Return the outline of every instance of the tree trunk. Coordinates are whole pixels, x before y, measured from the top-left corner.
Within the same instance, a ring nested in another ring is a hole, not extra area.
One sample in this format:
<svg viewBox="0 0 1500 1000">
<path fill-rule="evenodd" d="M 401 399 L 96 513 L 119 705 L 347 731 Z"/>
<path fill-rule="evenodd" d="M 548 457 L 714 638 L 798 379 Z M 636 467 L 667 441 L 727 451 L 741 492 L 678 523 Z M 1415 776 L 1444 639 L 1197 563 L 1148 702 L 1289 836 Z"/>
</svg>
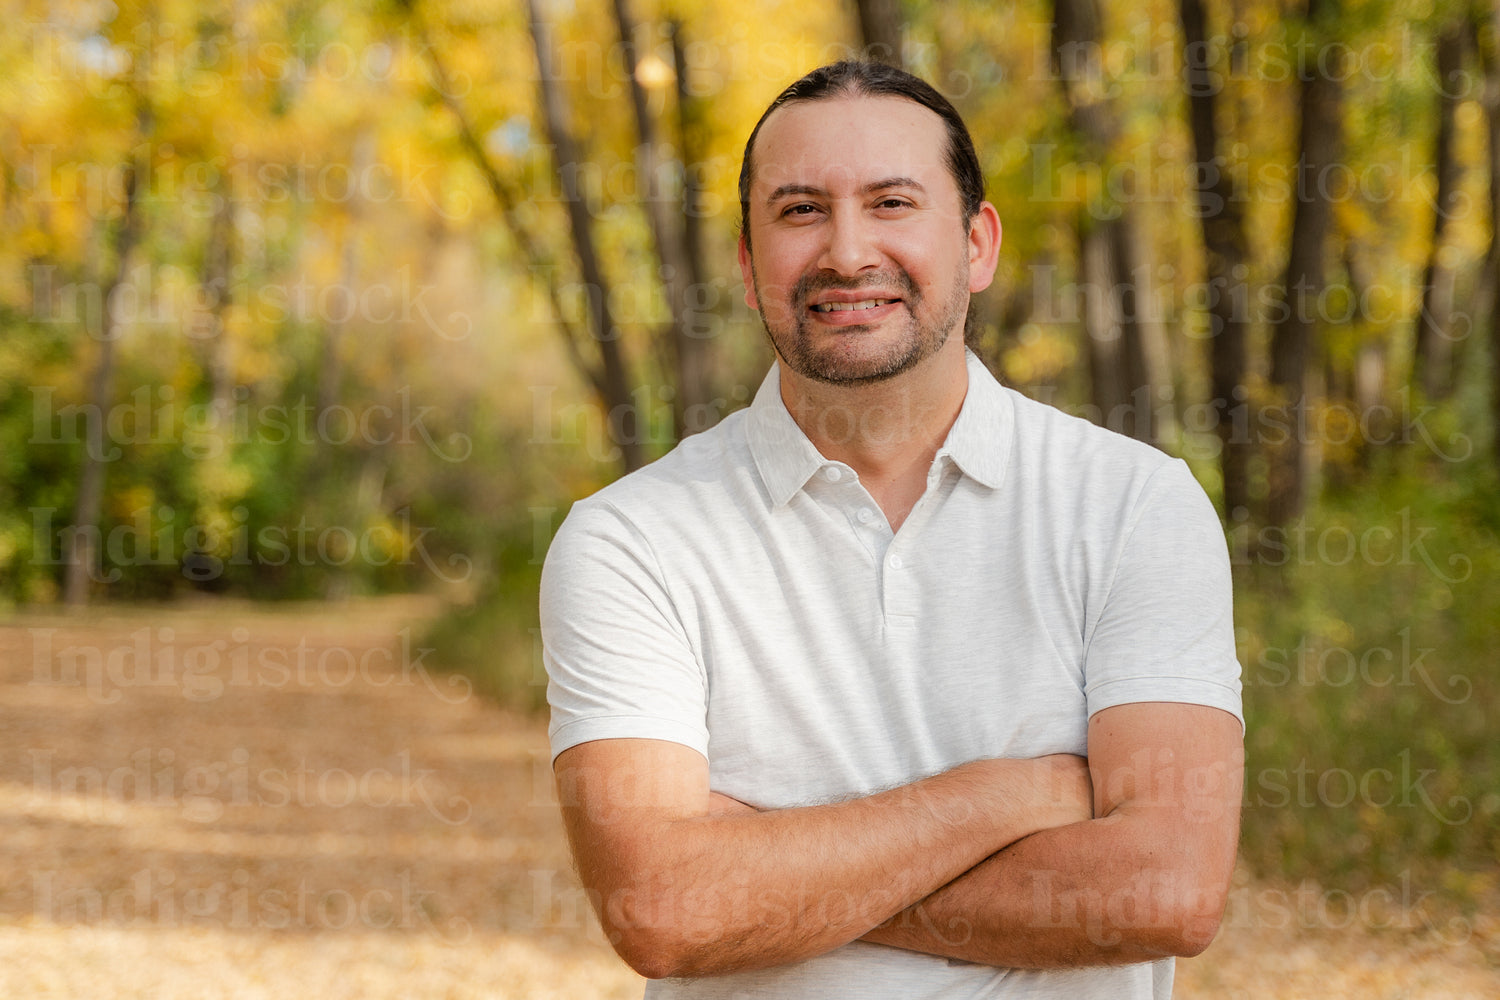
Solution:
<svg viewBox="0 0 1500 1000">
<path fill-rule="evenodd" d="M 1249 435 L 1247 393 L 1243 384 L 1247 366 L 1247 334 L 1249 290 L 1246 280 L 1247 246 L 1239 195 L 1218 151 L 1220 144 L 1215 117 L 1218 82 L 1211 70 L 1206 19 L 1202 0 L 1180 0 L 1179 12 L 1184 34 L 1185 79 L 1194 147 L 1196 200 L 1205 248 L 1205 276 L 1209 293 L 1208 307 L 1212 406 L 1223 409 L 1217 424 L 1221 447 L 1220 462 L 1223 481 L 1224 514 L 1241 520 L 1249 511 L 1248 467 L 1253 445 Z"/>
<path fill-rule="evenodd" d="M 1281 407 L 1292 428 L 1284 441 L 1271 443 L 1268 449 L 1267 523 L 1282 526 L 1302 513 L 1309 446 L 1316 443 L 1302 440 L 1300 429 L 1309 424 L 1302 416 L 1308 404 L 1305 384 L 1313 342 L 1318 328 L 1317 303 L 1325 281 L 1325 243 L 1331 220 L 1330 169 L 1342 153 L 1342 47 L 1315 45 L 1301 71 L 1300 124 L 1294 214 L 1282 295 L 1285 308 L 1273 331 L 1271 347 L 1271 382 L 1276 394 L 1272 406 Z M 1308 0 L 1307 29 L 1319 40 L 1334 37 L 1326 28 L 1338 17 L 1337 0 Z"/>
<path fill-rule="evenodd" d="M 1348 398 L 1352 399 L 1355 412 L 1363 417 L 1377 413 L 1377 408 L 1385 405 L 1387 390 L 1387 339 L 1384 329 L 1372 329 L 1371 320 L 1364 307 L 1369 300 L 1368 290 L 1371 284 L 1367 267 L 1362 263 L 1364 254 L 1349 234 L 1343 232 L 1341 255 L 1353 309 L 1352 321 L 1361 332 L 1361 340 L 1347 376 Z M 1367 465 L 1370 453 L 1369 441 L 1361 443 L 1360 462 Z"/>
<path fill-rule="evenodd" d="M 668 208 L 668 193 L 659 185 L 663 168 L 669 166 L 679 176 L 686 173 L 680 162 L 663 159 L 656 126 L 639 73 L 640 62 L 634 39 L 636 28 L 626 0 L 614 0 L 614 8 L 637 129 L 636 161 L 641 197 L 646 211 L 662 283 L 671 314 L 670 329 L 671 355 L 675 364 L 676 385 L 674 413 L 678 439 L 691 431 L 685 426 L 689 415 L 703 414 L 707 398 L 706 369 L 703 356 L 706 342 L 692 333 L 690 316 L 693 275 L 681 217 Z M 678 74 L 686 68 L 678 64 Z"/>
<path fill-rule="evenodd" d="M 215 194 L 218 200 L 210 226 L 201 281 L 208 308 L 203 367 L 208 378 L 211 394 L 211 410 L 215 432 L 229 436 L 230 420 L 233 403 L 233 355 L 225 320 L 232 296 L 232 274 L 234 263 L 234 240 L 236 231 L 235 202 L 227 175 L 218 184 Z"/>
<path fill-rule="evenodd" d="M 899 0 L 855 0 L 864 57 L 871 61 L 884 63 L 900 68 L 904 68 L 903 46 L 902 42 L 904 26 Z"/>
<path fill-rule="evenodd" d="M 1155 386 L 1170 380 L 1162 365 L 1165 349 L 1148 350 L 1147 341 L 1153 333 L 1160 339 L 1160 329 L 1148 330 L 1152 315 L 1148 268 L 1141 267 L 1143 244 L 1129 197 L 1109 204 L 1101 192 L 1089 208 L 1093 217 L 1080 220 L 1079 251 L 1086 298 L 1099 301 L 1084 307 L 1085 336 L 1090 347 L 1094 402 L 1107 426 L 1150 443 L 1159 443 L 1161 429 L 1155 424 Z M 1101 19 L 1095 0 L 1054 0 L 1052 66 L 1070 110 L 1069 121 L 1086 160 L 1101 166 L 1107 164 L 1121 128 L 1115 111 L 1104 96 Z"/>
<path fill-rule="evenodd" d="M 336 319 L 330 318 L 324 324 L 321 356 L 316 393 L 317 412 L 321 415 L 337 405 L 342 385 L 342 343 L 355 310 L 347 308 Z M 362 198 L 358 185 L 351 185 L 347 204 L 339 278 L 344 293 L 352 297 L 356 296 L 359 273 L 359 239 L 363 211 Z M 351 170 L 354 177 L 366 176 L 375 158 L 375 135 L 367 126 L 356 136 L 351 153 Z"/>
<path fill-rule="evenodd" d="M 1491 237 L 1484 263 L 1483 284 L 1490 290 L 1486 321 L 1489 327 L 1490 374 L 1491 448 L 1494 461 L 1500 468 L 1500 0 L 1490 0 L 1490 5 L 1476 4 L 1474 9 L 1476 35 L 1485 79 L 1484 104 L 1488 128 L 1487 158 L 1488 164 Z"/>
<path fill-rule="evenodd" d="M 535 272 L 540 270 L 554 318 L 570 362 L 592 387 L 626 473 L 644 465 L 643 437 L 619 340 L 621 332 L 611 310 L 609 293 L 590 232 L 587 207 L 577 181 L 578 151 L 569 127 L 566 99 L 556 85 L 560 79 L 545 22 L 541 20 L 535 0 L 527 0 L 527 17 L 536 58 L 543 112 L 562 186 L 576 256 L 585 288 L 591 337 L 598 352 L 598 364 L 586 356 L 581 345 L 584 337 L 569 319 L 555 273 L 541 242 L 519 213 L 521 198 L 491 162 L 453 86 L 442 58 L 433 44 L 414 4 L 409 21 L 433 74 L 436 93 L 456 119 L 460 142 L 485 180 L 497 204 L 507 231 Z"/>
<path fill-rule="evenodd" d="M 632 471 L 645 465 L 643 442 L 644 414 L 638 414 L 630 398 L 630 386 L 620 345 L 622 332 L 612 313 L 610 289 L 602 268 L 591 231 L 588 206 L 578 180 L 578 169 L 584 161 L 571 131 L 567 98 L 560 84 L 563 77 L 556 64 L 547 23 L 540 15 L 537 0 L 527 0 L 528 21 L 538 67 L 538 76 L 546 128 L 556 156 L 574 249 L 577 256 L 592 324 L 592 332 L 599 351 L 608 424 L 625 470 Z"/>
<path fill-rule="evenodd" d="M 687 361 L 680 361 L 683 381 L 701 386 L 700 392 L 705 404 L 713 392 L 708 339 L 716 326 L 702 329 L 705 319 L 712 324 L 712 314 L 707 312 L 703 273 L 706 250 L 702 220 L 704 212 L 701 189 L 695 166 L 702 162 L 696 140 L 697 111 L 699 103 L 690 93 L 687 78 L 688 72 L 682 22 L 674 20 L 668 22 L 672 47 L 677 94 L 679 148 L 681 152 L 681 205 L 683 249 L 687 268 L 688 294 L 682 317 L 685 326 L 683 344 L 689 348 Z M 711 427 L 720 414 L 706 404 L 698 413 L 685 409 L 682 433 L 691 434 Z"/>
<path fill-rule="evenodd" d="M 414 11 L 411 24 L 423 53 L 433 74 L 436 93 L 455 118 L 460 143 L 484 179 L 494 198 L 507 232 L 524 258 L 530 262 L 534 274 L 540 273 L 556 326 L 569 359 L 578 373 L 587 381 L 604 411 L 619 403 L 609 397 L 602 368 L 583 354 L 582 343 L 585 335 L 576 329 L 568 317 L 557 278 L 558 269 L 554 266 L 542 240 L 532 232 L 519 211 L 521 197 L 490 161 L 462 103 L 454 91 L 445 63 L 429 38 L 424 26 Z"/>
<path fill-rule="evenodd" d="M 98 358 L 89 382 L 88 402 L 99 417 L 85 422 L 86 438 L 72 527 L 69 533 L 63 601 L 78 608 L 88 603 L 90 581 L 98 576 L 100 520 L 106 469 L 105 417 L 108 413 L 114 362 L 114 343 L 122 333 L 117 311 L 111 307 L 117 289 L 128 279 L 130 257 L 140 238 L 141 221 L 138 191 L 142 175 L 149 175 L 149 148 L 147 141 L 152 133 L 152 114 L 143 97 L 137 100 L 138 145 L 123 166 L 123 200 L 120 223 L 114 238 L 112 269 L 101 290 L 102 315 L 98 332 L 100 341 Z"/>
<path fill-rule="evenodd" d="M 1086 218 L 1079 221 L 1079 264 L 1082 318 L 1088 353 L 1093 405 L 1097 410 L 1099 424 L 1119 430 L 1130 399 L 1118 301 L 1111 286 L 1114 264 L 1110 236 L 1106 224 L 1093 224 Z"/>
<path fill-rule="evenodd" d="M 1027 262 L 1015 270 L 1011 281 L 992 301 L 999 300 L 994 309 L 996 335 L 992 345 L 986 345 L 978 336 L 969 344 L 997 377 L 1001 377 L 1005 370 L 1004 358 L 1008 351 L 1020 345 L 1021 330 L 1032 318 L 1038 307 L 1037 273 L 1049 273 L 1056 266 L 1045 256 Z M 1036 386 L 1038 380 L 1032 379 L 1027 384 Z"/>
<path fill-rule="evenodd" d="M 1437 40 L 1436 63 L 1438 78 L 1438 125 L 1433 158 L 1437 180 L 1431 247 L 1423 278 L 1421 310 L 1417 318 L 1413 348 L 1412 387 L 1420 386 L 1430 400 L 1446 397 L 1451 386 L 1452 340 L 1449 329 L 1452 319 L 1455 271 L 1443 263 L 1448 224 L 1457 209 L 1460 168 L 1454 150 L 1457 108 L 1462 87 L 1461 77 L 1467 25 L 1458 20 L 1444 27 Z"/>
<path fill-rule="evenodd" d="M 1126 341 L 1127 382 L 1131 393 L 1131 424 L 1126 432 L 1140 440 L 1161 447 L 1175 440 L 1178 428 L 1172 389 L 1174 377 L 1168 334 L 1152 281 L 1153 265 L 1149 241 L 1134 211 L 1124 211 L 1111 231 L 1115 267 L 1114 280 L 1120 294 L 1120 309 Z"/>
</svg>

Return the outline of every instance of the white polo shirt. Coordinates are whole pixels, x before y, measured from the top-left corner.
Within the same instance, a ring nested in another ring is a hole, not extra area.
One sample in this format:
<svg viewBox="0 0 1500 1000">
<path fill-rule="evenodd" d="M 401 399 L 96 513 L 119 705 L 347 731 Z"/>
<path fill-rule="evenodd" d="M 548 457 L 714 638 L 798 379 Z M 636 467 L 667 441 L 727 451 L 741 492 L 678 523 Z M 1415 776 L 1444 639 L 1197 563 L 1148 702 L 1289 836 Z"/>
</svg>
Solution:
<svg viewBox="0 0 1500 1000">
<path fill-rule="evenodd" d="M 549 549 L 542 580 L 541 613 L 554 756 L 584 741 L 628 737 L 666 739 L 694 747 L 709 760 L 712 788 L 761 808 L 791 807 L 871 794 L 980 758 L 1085 753 L 1088 716 L 1112 705 L 1155 700 L 1209 705 L 1241 717 L 1227 553 L 1217 514 L 1183 462 L 1001 387 L 971 352 L 966 400 L 929 472 L 926 491 L 896 534 L 851 467 L 823 458 L 785 410 L 774 365 L 751 406 L 573 507 Z M 1170 995 L 1171 962 L 1046 972 L 996 969 L 858 942 L 806 963 L 728 976 L 652 982 L 647 997 L 1012 997 L 1164 997 Z"/>
</svg>

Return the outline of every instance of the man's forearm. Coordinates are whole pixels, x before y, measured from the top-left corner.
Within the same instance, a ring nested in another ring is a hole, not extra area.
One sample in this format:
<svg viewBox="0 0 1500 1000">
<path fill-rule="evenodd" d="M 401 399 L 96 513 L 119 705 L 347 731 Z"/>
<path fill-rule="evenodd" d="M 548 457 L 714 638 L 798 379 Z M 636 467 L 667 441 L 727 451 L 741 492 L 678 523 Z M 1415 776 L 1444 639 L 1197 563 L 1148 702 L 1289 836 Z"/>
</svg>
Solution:
<svg viewBox="0 0 1500 1000">
<path fill-rule="evenodd" d="M 1133 826 L 1127 818 L 1117 816 L 1041 831 L 1001 851 L 863 937 L 868 941 L 1000 967 L 1045 968 L 1133 963 L 1201 950 L 1212 937 L 1222 910 L 1222 899 L 1201 889 L 1199 880 L 1171 859 L 1171 834 Z"/>
<path fill-rule="evenodd" d="M 674 817 L 651 816 L 649 809 L 590 822 L 584 809 L 564 809 L 584 884 L 594 892 L 601 920 L 617 949 L 637 970 L 651 977 L 709 975 L 803 960 L 841 946 L 950 881 L 1005 844 L 1087 807 L 1087 780 L 1080 767 L 1060 769 L 1059 780 L 1074 783 L 1051 794 L 1058 802 L 1048 807 L 1034 761 L 980 761 L 885 793 L 831 805 L 761 812 L 747 810 Z"/>
<path fill-rule="evenodd" d="M 1144 703 L 1107 710 L 1091 719 L 1090 748 L 1098 818 L 1039 832 L 1004 849 L 867 936 L 866 940 L 995 966 L 1035 968 L 1128 963 L 1200 952 L 1216 933 L 1234 863 L 1243 767 L 1237 719 L 1212 708 Z"/>
</svg>

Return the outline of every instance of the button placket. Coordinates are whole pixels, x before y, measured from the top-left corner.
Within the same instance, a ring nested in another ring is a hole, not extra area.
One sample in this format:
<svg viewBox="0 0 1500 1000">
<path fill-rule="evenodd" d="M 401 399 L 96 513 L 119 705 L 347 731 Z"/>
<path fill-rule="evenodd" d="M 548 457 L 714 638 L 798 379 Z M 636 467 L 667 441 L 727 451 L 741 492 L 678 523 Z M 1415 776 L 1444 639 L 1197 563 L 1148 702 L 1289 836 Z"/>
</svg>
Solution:
<svg viewBox="0 0 1500 1000">
<path fill-rule="evenodd" d="M 885 624 L 888 632 L 907 632 L 915 627 L 915 608 L 913 602 L 913 588 L 915 584 L 906 558 L 898 552 L 891 552 L 886 556 L 882 578 L 882 596 Z"/>
</svg>

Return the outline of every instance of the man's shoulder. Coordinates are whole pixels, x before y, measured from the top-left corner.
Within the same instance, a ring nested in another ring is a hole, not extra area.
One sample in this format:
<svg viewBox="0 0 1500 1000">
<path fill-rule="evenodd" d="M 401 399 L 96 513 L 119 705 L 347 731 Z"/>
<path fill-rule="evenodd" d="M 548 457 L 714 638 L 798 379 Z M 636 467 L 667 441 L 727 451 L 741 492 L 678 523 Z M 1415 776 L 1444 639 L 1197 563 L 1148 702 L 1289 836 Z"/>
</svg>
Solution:
<svg viewBox="0 0 1500 1000">
<path fill-rule="evenodd" d="M 733 482 L 753 473 L 753 464 L 745 434 L 746 409 L 730 414 L 712 427 L 683 439 L 670 452 L 641 468 L 631 472 L 574 503 L 567 520 L 622 520 L 638 524 L 663 520 L 693 519 L 712 516 L 712 498 L 725 492 Z"/>
<path fill-rule="evenodd" d="M 1080 530 L 1106 535 L 1130 530 L 1147 508 L 1175 517 L 1218 519 L 1211 500 L 1186 463 L 1155 446 L 1111 430 L 1008 389 L 1015 419 L 1007 475 L 1017 500 L 1050 511 L 1056 523 L 1070 522 Z"/>
<path fill-rule="evenodd" d="M 1016 452 L 1021 460 L 1038 463 L 1046 469 L 1071 471 L 1075 475 L 1112 477 L 1124 474 L 1149 476 L 1165 465 L 1176 463 L 1176 459 L 1154 446 L 1064 411 L 1053 405 L 1032 399 L 1013 389 L 1006 388 L 1014 417 L 1014 436 Z"/>
</svg>

